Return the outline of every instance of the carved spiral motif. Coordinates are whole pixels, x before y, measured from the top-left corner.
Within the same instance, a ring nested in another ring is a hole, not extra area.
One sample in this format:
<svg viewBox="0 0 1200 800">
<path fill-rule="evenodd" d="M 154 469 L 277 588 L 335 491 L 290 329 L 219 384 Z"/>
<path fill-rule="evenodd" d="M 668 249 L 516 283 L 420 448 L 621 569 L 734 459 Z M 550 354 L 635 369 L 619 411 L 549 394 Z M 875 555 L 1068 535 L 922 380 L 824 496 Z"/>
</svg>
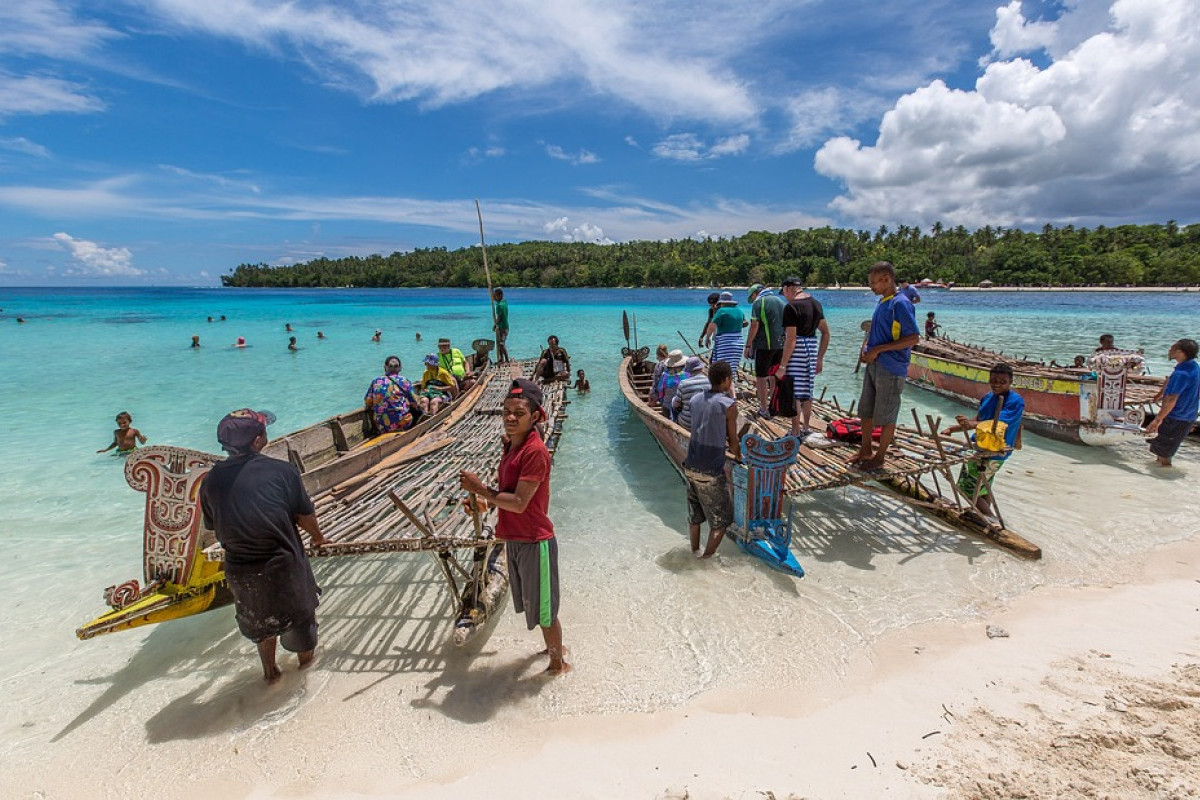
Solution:
<svg viewBox="0 0 1200 800">
<path fill-rule="evenodd" d="M 135 578 L 116 586 L 107 587 L 104 593 L 106 603 L 115 610 L 120 611 L 138 600 L 142 594 L 139 583 Z"/>
</svg>

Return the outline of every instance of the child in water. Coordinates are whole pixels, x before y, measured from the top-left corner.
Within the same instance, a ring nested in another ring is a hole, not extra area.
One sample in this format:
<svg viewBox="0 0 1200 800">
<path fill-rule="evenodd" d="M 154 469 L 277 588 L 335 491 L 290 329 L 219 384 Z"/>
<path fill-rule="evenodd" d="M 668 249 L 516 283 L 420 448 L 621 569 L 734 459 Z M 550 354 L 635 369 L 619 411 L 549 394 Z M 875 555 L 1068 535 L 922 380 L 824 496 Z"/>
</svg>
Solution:
<svg viewBox="0 0 1200 800">
<path fill-rule="evenodd" d="M 193 335 L 191 338 L 191 348 L 200 348 L 200 337 L 197 335 Z"/>
<path fill-rule="evenodd" d="M 590 385 L 585 376 L 585 372 L 582 368 L 577 371 L 577 379 L 573 387 L 577 391 L 581 393 L 586 393 L 590 391 Z"/>
<path fill-rule="evenodd" d="M 291 336 L 289 339 L 288 349 L 293 352 L 298 350 L 297 344 L 297 340 L 295 336 Z"/>
<path fill-rule="evenodd" d="M 104 453 L 116 447 L 119 453 L 129 453 L 136 449 L 139 443 L 145 444 L 148 439 L 137 429 L 132 427 L 132 417 L 128 412 L 122 411 L 116 415 L 115 421 L 118 427 L 114 432 L 113 441 L 108 447 L 95 452 Z"/>
<path fill-rule="evenodd" d="M 935 312 L 928 312 L 925 324 L 925 335 L 927 339 L 937 338 L 937 332 L 940 328 L 940 326 L 935 319 Z"/>
</svg>

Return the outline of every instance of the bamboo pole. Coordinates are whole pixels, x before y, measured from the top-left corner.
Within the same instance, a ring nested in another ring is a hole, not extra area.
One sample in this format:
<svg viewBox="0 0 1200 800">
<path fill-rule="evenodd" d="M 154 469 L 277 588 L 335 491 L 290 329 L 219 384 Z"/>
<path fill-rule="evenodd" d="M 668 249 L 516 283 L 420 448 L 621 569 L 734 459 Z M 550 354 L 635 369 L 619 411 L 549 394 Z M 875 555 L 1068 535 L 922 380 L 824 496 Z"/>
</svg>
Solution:
<svg viewBox="0 0 1200 800">
<path fill-rule="evenodd" d="M 479 224 L 483 262 L 488 289 L 489 304 L 493 323 L 493 332 L 497 323 L 493 286 L 490 274 L 490 269 L 488 263 L 483 224 L 480 203 L 476 197 L 475 202 Z"/>
</svg>

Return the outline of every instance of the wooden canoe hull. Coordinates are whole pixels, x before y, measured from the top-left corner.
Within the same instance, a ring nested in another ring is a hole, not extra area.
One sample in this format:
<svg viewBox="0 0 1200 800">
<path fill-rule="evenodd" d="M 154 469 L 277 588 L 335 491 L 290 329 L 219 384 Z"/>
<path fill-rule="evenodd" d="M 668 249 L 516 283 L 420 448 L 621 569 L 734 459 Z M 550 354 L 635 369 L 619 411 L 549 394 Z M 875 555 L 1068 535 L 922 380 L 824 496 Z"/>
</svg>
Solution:
<svg viewBox="0 0 1200 800">
<path fill-rule="evenodd" d="M 1024 426 L 1035 433 L 1063 441 L 1093 445 L 1107 445 L 1145 439 L 1136 429 L 1093 424 L 1089 421 L 1097 401 L 1097 383 L 1068 376 L 1048 377 L 1024 373 L 1015 367 L 1013 385 L 1025 402 Z M 951 399 L 974 406 L 990 391 L 987 367 L 914 350 L 911 355 L 907 378 L 911 384 Z"/>
</svg>

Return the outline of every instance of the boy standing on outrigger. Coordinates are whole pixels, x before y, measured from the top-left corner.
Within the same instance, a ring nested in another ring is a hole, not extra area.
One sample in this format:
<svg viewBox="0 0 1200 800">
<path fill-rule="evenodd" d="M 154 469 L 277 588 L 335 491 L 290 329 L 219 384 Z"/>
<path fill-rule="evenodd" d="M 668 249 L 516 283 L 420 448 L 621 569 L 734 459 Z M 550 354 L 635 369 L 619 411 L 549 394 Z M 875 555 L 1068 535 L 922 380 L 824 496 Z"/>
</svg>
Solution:
<svg viewBox="0 0 1200 800">
<path fill-rule="evenodd" d="M 459 473 L 462 488 L 499 509 L 495 537 L 505 542 L 509 576 L 515 610 L 524 614 L 528 630 L 540 626 L 549 659 L 546 674 L 560 675 L 573 669 L 565 660 L 561 626 L 558 617 L 559 602 L 558 549 L 553 525 L 548 516 L 551 457 L 535 425 L 545 418 L 542 391 L 534 382 L 516 378 L 503 402 L 504 441 L 496 488 L 489 487 L 475 474 L 465 470 Z"/>
<path fill-rule="evenodd" d="M 990 392 L 982 398 L 979 411 L 973 421 L 962 414 L 956 417 L 956 424 L 942 431 L 944 437 L 960 431 L 975 431 L 971 438 L 977 449 L 987 453 L 986 444 L 1004 445 L 1002 450 L 992 450 L 997 454 L 986 458 L 964 462 L 957 486 L 967 499 L 973 498 L 976 509 L 986 516 L 994 515 L 995 509 L 991 497 L 991 481 L 1014 449 L 1019 447 L 1021 426 L 1025 407 L 1023 397 L 1011 389 L 1013 370 L 1009 364 L 997 363 L 991 369 L 989 375 Z M 994 433 L 1003 441 L 994 441 L 997 436 L 981 437 L 978 432 L 982 429 L 985 433 Z"/>
<path fill-rule="evenodd" d="M 871 266 L 868 277 L 871 290 L 880 297 L 873 314 L 867 342 L 860 357 L 866 368 L 859 405 L 863 434 L 859 452 L 849 461 L 864 471 L 874 471 L 883 467 L 887 450 L 893 440 L 912 347 L 920 338 L 911 301 L 898 291 L 894 267 L 890 262 L 880 261 Z M 883 427 L 877 451 L 872 449 L 873 441 L 872 433 L 876 424 Z"/>
</svg>

